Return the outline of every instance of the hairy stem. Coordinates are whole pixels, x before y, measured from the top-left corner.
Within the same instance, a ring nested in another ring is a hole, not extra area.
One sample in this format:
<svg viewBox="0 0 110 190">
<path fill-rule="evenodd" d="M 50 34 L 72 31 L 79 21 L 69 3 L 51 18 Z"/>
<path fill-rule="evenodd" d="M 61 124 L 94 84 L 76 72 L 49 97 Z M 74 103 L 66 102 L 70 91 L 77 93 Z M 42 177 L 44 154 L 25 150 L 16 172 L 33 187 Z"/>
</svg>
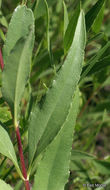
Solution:
<svg viewBox="0 0 110 190">
<path fill-rule="evenodd" d="M 19 128 L 19 126 L 17 126 L 16 129 L 16 135 L 18 147 L 20 160 L 22 172 L 24 179 L 25 188 L 26 190 L 30 190 L 29 180 L 27 178 L 27 173 L 24 160 L 23 152 L 21 140 Z"/>
</svg>

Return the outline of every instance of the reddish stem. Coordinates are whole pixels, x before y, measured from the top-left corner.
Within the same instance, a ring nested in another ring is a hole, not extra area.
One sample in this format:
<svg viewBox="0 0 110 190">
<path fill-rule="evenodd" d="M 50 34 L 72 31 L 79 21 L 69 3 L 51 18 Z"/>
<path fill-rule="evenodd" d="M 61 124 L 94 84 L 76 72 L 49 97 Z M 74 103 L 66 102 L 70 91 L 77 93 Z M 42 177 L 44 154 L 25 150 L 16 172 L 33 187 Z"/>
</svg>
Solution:
<svg viewBox="0 0 110 190">
<path fill-rule="evenodd" d="M 1 47 L 0 49 L 0 65 L 2 72 L 4 68 L 4 64 L 2 54 Z"/>
<path fill-rule="evenodd" d="M 30 190 L 29 180 L 27 178 L 27 173 L 24 160 L 23 152 L 21 140 L 19 128 L 19 126 L 17 126 L 16 131 L 16 135 L 18 146 L 19 153 L 21 166 L 22 172 L 24 179 L 25 188 L 26 190 Z"/>
</svg>

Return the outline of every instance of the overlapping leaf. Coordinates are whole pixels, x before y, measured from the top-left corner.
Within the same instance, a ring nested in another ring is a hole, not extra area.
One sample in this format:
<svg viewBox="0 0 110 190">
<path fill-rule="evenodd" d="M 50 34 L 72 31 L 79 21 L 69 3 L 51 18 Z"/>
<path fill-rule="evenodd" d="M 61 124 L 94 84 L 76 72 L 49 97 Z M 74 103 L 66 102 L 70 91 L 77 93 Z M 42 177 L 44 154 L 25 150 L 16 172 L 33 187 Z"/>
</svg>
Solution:
<svg viewBox="0 0 110 190">
<path fill-rule="evenodd" d="M 69 113 L 60 131 L 56 137 L 49 146 L 46 151 L 44 155 L 44 157 L 41 161 L 38 167 L 35 178 L 35 182 L 34 185 L 33 190 L 39 189 L 40 190 L 44 189 L 47 190 L 63 190 L 64 188 L 65 183 L 68 181 L 69 173 L 70 154 L 72 145 L 73 129 L 74 128 L 77 115 L 78 111 L 79 103 L 79 94 L 78 96 L 79 91 L 77 90 L 74 97 L 70 107 Z"/>
<path fill-rule="evenodd" d="M 101 8 L 100 9 L 100 10 L 92 26 L 92 30 L 96 33 L 100 32 L 100 30 L 102 23 L 104 15 L 105 5 L 105 0 Z"/>
<path fill-rule="evenodd" d="M 57 134 L 64 122 L 68 114 L 70 105 L 74 91 L 78 82 L 80 78 L 80 74 L 82 69 L 82 62 L 84 57 L 85 39 L 85 24 L 84 19 L 83 12 L 81 11 L 76 30 L 72 45 L 69 52 L 64 64 L 53 82 L 52 88 L 48 90 L 48 91 L 45 98 L 44 98 L 43 102 L 36 106 L 34 108 L 32 112 L 29 124 L 29 157 L 30 163 L 31 163 L 35 154 L 37 149 L 37 154 L 39 154 L 53 139 Z"/>
<path fill-rule="evenodd" d="M 86 19 L 85 17 L 86 21 L 86 28 L 88 32 L 96 20 L 98 15 L 100 14 L 100 10 L 101 10 L 105 2 L 105 0 L 98 0 L 94 6 L 90 9 L 86 15 Z"/>
<path fill-rule="evenodd" d="M 64 13 L 64 36 L 69 22 L 69 21 L 67 9 L 65 2 L 63 0 Z"/>
<path fill-rule="evenodd" d="M 20 171 L 17 160 L 13 145 L 8 134 L 4 128 L 0 125 L 0 153 L 7 157 L 11 160 L 12 160 L 12 161 L 14 164 L 20 176 L 22 177 L 21 171 Z"/>
<path fill-rule="evenodd" d="M 24 6 L 19 6 L 15 9 L 13 14 L 8 28 L 8 32 L 7 32 L 5 44 L 3 48 L 3 53 L 4 59 L 9 55 L 11 51 L 15 46 L 17 42 L 20 38 L 25 37 L 29 34 L 29 29 L 35 30 L 34 29 L 33 27 L 34 23 L 34 19 L 32 11 L 25 6 L 23 5 Z"/>
<path fill-rule="evenodd" d="M 110 46 L 110 42 L 107 42 L 105 46 L 98 51 L 97 55 L 93 56 L 88 62 L 88 63 L 84 68 L 83 66 L 82 76 L 81 74 L 81 79 L 82 79 L 87 75 L 91 72 L 90 71 L 96 67 L 98 66 L 96 65 L 101 58 L 102 56 Z"/>
<path fill-rule="evenodd" d="M 73 15 L 69 22 L 69 23 L 65 32 L 64 39 L 64 49 L 66 53 L 69 49 L 72 43 L 75 32 L 76 27 L 78 19 L 80 12 L 80 4 L 78 4 L 78 6 L 76 10 L 75 10 Z"/>
<path fill-rule="evenodd" d="M 106 67 L 110 66 L 110 55 L 107 56 L 97 62 L 96 61 L 96 65 L 95 63 L 94 65 L 87 74 L 87 76 L 93 74 L 94 74 L 101 71 Z M 91 66 L 89 65 L 87 65 L 83 67 L 83 73 L 87 68 L 87 67 Z"/>
<path fill-rule="evenodd" d="M 15 11 L 12 18 L 9 28 L 7 36 L 6 43 L 4 47 L 4 59 L 5 67 L 3 73 L 2 91 L 3 95 L 4 98 L 11 108 L 12 113 L 14 116 L 14 121 L 15 125 L 17 125 L 19 106 L 24 90 L 26 83 L 30 73 L 31 56 L 32 54 L 34 38 L 34 20 L 32 12 L 24 6 L 19 6 Z M 17 27 L 18 31 L 16 32 L 15 33 Z"/>
</svg>

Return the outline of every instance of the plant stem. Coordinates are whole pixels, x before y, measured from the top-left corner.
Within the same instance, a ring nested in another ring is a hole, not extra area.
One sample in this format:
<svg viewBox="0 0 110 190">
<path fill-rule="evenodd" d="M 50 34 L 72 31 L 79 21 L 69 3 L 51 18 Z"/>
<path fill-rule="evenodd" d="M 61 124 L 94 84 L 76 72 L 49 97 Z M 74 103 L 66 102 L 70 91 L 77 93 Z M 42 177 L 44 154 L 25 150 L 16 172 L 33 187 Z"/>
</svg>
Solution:
<svg viewBox="0 0 110 190">
<path fill-rule="evenodd" d="M 18 147 L 20 159 L 21 166 L 22 172 L 24 179 L 25 188 L 26 190 L 30 190 L 30 188 L 29 181 L 27 177 L 27 173 L 24 160 L 23 152 L 21 140 L 19 128 L 19 126 L 17 126 L 16 129 L 16 135 Z"/>
<path fill-rule="evenodd" d="M 2 54 L 1 47 L 0 49 L 0 64 L 2 72 L 4 68 L 4 64 Z"/>
</svg>

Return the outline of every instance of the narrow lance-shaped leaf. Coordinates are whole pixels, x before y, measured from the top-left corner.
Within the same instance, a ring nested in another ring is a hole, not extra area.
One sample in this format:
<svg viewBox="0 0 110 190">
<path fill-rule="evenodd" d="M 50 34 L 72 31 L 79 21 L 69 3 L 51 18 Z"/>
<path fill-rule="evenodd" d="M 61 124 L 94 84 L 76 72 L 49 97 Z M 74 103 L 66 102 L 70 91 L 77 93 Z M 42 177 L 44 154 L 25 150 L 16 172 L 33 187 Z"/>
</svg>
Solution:
<svg viewBox="0 0 110 190">
<path fill-rule="evenodd" d="M 44 0 L 46 11 L 46 22 L 47 36 L 47 41 L 48 51 L 50 55 L 50 42 L 49 31 L 50 19 L 49 14 L 49 10 L 48 5 L 46 0 Z"/>
<path fill-rule="evenodd" d="M 65 2 L 63 0 L 64 13 L 64 36 L 69 22 L 69 21 L 67 9 Z"/>
<path fill-rule="evenodd" d="M 1 9 L 2 0 L 0 0 L 0 7 Z"/>
<path fill-rule="evenodd" d="M 85 159 L 89 160 L 97 158 L 93 155 L 91 154 L 89 154 L 88 153 L 78 150 L 72 150 L 71 155 L 71 160 L 82 160 L 80 159 L 87 160 Z"/>
<path fill-rule="evenodd" d="M 93 41 L 95 41 L 100 40 L 105 38 L 105 36 L 104 32 L 101 32 L 99 33 L 92 37 L 93 38 L 88 39 L 87 44 L 87 45 Z"/>
<path fill-rule="evenodd" d="M 97 64 L 99 60 L 100 60 L 102 56 L 105 52 L 110 46 L 110 42 L 107 42 L 105 46 L 98 51 L 97 55 L 94 56 L 89 60 L 87 65 L 83 67 L 81 78 L 82 79 L 87 75 L 88 75 L 92 68 L 96 66 L 94 65 Z"/>
<path fill-rule="evenodd" d="M 22 179 L 22 175 L 20 170 L 18 164 L 16 156 L 13 145 L 8 134 L 5 129 L 1 126 L 0 127 L 0 153 L 7 157 L 11 160 L 12 160 L 12 161 L 14 164 L 18 172 Z"/>
<path fill-rule="evenodd" d="M 0 24 L 1 24 L 7 28 L 8 28 L 8 24 L 6 19 L 3 15 L 2 11 L 0 9 Z"/>
<path fill-rule="evenodd" d="M 11 186 L 10 185 L 5 183 L 5 181 L 1 180 L 0 181 L 0 189 L 3 190 L 13 190 Z"/>
<path fill-rule="evenodd" d="M 79 91 L 77 90 L 74 97 L 72 102 L 70 106 L 69 113 L 59 133 L 58 134 L 49 146 L 48 146 L 43 158 L 40 163 L 37 170 L 35 177 L 35 181 L 33 189 L 34 190 L 38 189 L 41 190 L 45 189 L 46 190 L 64 190 L 64 185 L 67 183 L 69 175 L 69 165 L 70 161 L 72 144 L 73 136 L 73 131 L 75 124 L 76 119 L 78 111 L 79 103 Z"/>
<path fill-rule="evenodd" d="M 66 30 L 65 32 L 64 39 L 64 51 L 67 52 L 68 52 L 68 51 L 71 46 L 74 36 L 77 23 L 80 12 L 80 5 L 79 3 L 75 11 L 74 12 L 74 13 L 70 20 Z"/>
<path fill-rule="evenodd" d="M 49 31 L 50 21 L 49 9 L 48 4 L 46 0 L 44 0 L 45 5 L 46 9 L 46 22 L 47 36 L 47 47 L 49 55 L 50 61 L 51 66 L 53 63 L 53 57 L 51 49 L 51 44 Z"/>
<path fill-rule="evenodd" d="M 98 0 L 94 6 L 90 9 L 86 15 L 85 19 L 86 21 L 86 28 L 88 32 L 95 21 L 97 17 L 100 12 L 100 11 L 103 6 L 105 2 L 105 0 Z"/>
<path fill-rule="evenodd" d="M 95 20 L 92 26 L 92 30 L 96 33 L 99 33 L 101 28 L 102 23 L 104 15 L 105 2 L 104 1 L 103 5 L 100 10 L 98 15 Z"/>
<path fill-rule="evenodd" d="M 11 109 L 12 113 L 14 117 L 14 124 L 16 127 L 17 123 L 19 110 L 19 106 L 24 90 L 28 78 L 30 73 L 31 56 L 32 54 L 34 38 L 34 21 L 33 16 L 31 11 L 23 6 L 24 7 L 20 6 L 15 12 L 13 17 L 17 16 L 16 15 L 16 13 L 20 12 L 21 14 L 21 10 L 25 13 L 29 12 L 31 22 L 32 22 L 30 26 L 27 24 L 28 32 L 25 36 L 20 38 L 16 43 L 13 49 L 12 50 L 10 46 L 10 52 L 8 52 L 6 47 L 8 46 L 9 40 L 7 37 L 6 46 L 4 49 L 5 56 L 4 57 L 4 61 L 5 65 L 3 73 L 2 84 L 2 90 L 3 96 L 5 100 L 9 105 Z M 14 19 L 12 17 L 12 23 L 11 21 L 10 27 L 17 27 L 13 22 Z M 19 18 L 19 20 L 22 20 L 24 18 Z M 9 34 L 10 32 L 11 28 L 10 30 L 9 28 Z M 26 27 L 26 25 L 23 26 Z M 14 28 L 15 30 L 17 29 L 15 28 Z M 11 35 L 6 35 L 9 36 Z"/>
<path fill-rule="evenodd" d="M 68 114 L 70 105 L 74 91 L 78 82 L 79 81 L 82 68 L 82 64 L 84 56 L 85 40 L 85 22 L 82 10 L 81 13 L 79 17 L 77 26 L 73 42 L 68 55 L 62 67 L 59 72 L 56 76 L 54 81 L 53 82 L 52 88 L 49 89 L 42 103 L 35 106 L 33 110 L 30 118 L 29 127 L 29 157 L 30 163 L 31 163 L 35 154 L 37 149 L 37 154 L 44 150 L 44 149 L 53 139 L 57 134 L 60 129 L 61 125 L 64 123 L 65 119 Z"/>
<path fill-rule="evenodd" d="M 94 74 L 101 71 L 106 67 L 110 66 L 110 55 L 107 56 L 97 62 L 96 63 L 90 70 L 87 74 L 87 76 Z M 83 72 L 90 66 L 88 64 L 83 67 Z"/>
</svg>

